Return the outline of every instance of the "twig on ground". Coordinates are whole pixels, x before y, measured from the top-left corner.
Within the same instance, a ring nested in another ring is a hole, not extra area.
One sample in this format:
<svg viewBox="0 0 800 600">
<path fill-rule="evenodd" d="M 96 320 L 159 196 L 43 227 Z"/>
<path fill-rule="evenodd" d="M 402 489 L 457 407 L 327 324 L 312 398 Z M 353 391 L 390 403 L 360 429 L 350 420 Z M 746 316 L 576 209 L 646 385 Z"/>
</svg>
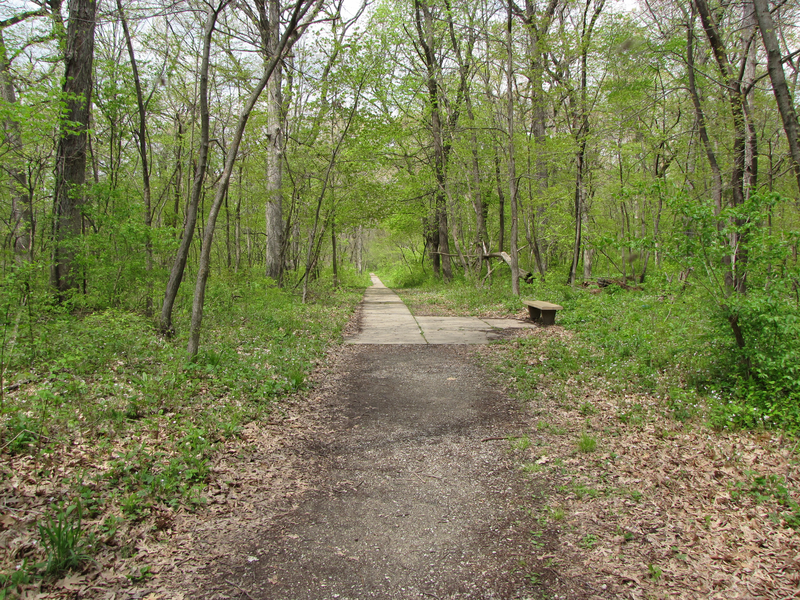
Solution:
<svg viewBox="0 0 800 600">
<path fill-rule="evenodd" d="M 27 433 L 34 435 L 40 435 L 48 439 L 47 437 L 42 434 L 38 434 L 34 432 L 27 429 L 22 429 L 17 435 L 4 445 L 0 448 L 0 452 L 6 448 L 18 438 L 24 434 Z"/>
<path fill-rule="evenodd" d="M 236 588 L 242 592 L 244 594 L 251 600 L 255 600 L 251 594 L 246 590 L 237 584 L 229 580 L 225 580 L 225 584 L 226 583 Z"/>
<path fill-rule="evenodd" d="M 426 473 L 416 472 L 412 471 L 412 473 L 422 480 L 422 476 L 424 476 L 440 480 L 443 479 L 442 476 L 435 475 Z"/>
</svg>

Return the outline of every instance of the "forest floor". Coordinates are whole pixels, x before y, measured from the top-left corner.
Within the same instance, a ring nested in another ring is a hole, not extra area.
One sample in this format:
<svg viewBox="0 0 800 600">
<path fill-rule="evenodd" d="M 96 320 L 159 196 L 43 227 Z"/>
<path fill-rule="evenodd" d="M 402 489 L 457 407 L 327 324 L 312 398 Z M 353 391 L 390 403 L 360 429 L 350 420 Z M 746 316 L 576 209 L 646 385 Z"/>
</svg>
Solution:
<svg viewBox="0 0 800 600">
<path fill-rule="evenodd" d="M 54 583 L 39 598 L 177 599 L 468 598 L 800 598 L 799 476 L 796 441 L 775 432 L 714 432 L 698 418 L 676 420 L 657 396 L 618 393 L 603 379 L 591 384 L 538 380 L 535 400 L 522 400 L 516 389 L 520 352 L 529 366 L 549 359 L 545 352 L 532 352 L 522 343 L 533 338 L 544 350 L 549 340 L 569 341 L 573 333 L 558 326 L 504 332 L 503 342 L 489 345 L 339 346 L 315 373 L 312 391 L 283 401 L 264 421 L 250 423 L 217 452 L 204 496 L 205 508 L 172 513 L 166 526 L 147 521 L 132 557 L 125 567 L 138 576 L 103 570 L 99 563 Z M 454 316 L 454 311 L 443 306 L 421 306 L 407 298 L 417 316 Z M 358 314 L 348 328 L 358 330 Z"/>
</svg>

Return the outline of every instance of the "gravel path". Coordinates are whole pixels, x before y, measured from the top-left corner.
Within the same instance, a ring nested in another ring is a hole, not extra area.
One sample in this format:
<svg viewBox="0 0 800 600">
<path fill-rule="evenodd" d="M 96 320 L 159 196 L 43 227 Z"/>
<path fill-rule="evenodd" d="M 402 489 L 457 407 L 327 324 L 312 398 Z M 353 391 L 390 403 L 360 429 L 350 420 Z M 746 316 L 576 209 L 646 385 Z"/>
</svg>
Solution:
<svg viewBox="0 0 800 600">
<path fill-rule="evenodd" d="M 537 589 L 520 559 L 531 555 L 530 519 L 520 507 L 524 491 L 511 462 L 506 440 L 485 440 L 514 433 L 519 428 L 517 410 L 504 394 L 486 385 L 486 376 L 462 346 L 362 346 L 349 356 L 349 368 L 329 406 L 333 436 L 312 443 L 316 463 L 323 467 L 322 483 L 294 510 L 274 520 L 251 551 L 250 560 L 220 577 L 237 585 L 252 598 L 299 599 L 412 598 L 538 598 Z"/>
</svg>

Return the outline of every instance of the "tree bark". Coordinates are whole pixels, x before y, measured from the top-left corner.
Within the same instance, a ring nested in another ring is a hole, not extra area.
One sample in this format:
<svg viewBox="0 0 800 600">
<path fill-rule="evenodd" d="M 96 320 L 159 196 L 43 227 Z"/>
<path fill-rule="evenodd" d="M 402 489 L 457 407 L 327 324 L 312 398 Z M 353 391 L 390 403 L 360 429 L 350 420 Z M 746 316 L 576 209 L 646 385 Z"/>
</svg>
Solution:
<svg viewBox="0 0 800 600">
<path fill-rule="evenodd" d="M 586 0 L 582 19 L 581 46 L 580 87 L 578 91 L 578 108 L 575 117 L 575 139 L 577 144 L 576 161 L 576 173 L 574 203 L 575 217 L 575 229 L 572 260 L 568 280 L 568 285 L 574 285 L 577 277 L 578 264 L 581 258 L 583 243 L 583 230 L 585 215 L 588 211 L 586 204 L 586 160 L 587 140 L 590 128 L 588 100 L 588 55 L 592 34 L 603 8 L 605 0 L 597 0 L 591 19 L 589 20 L 588 15 L 592 0 Z"/>
<path fill-rule="evenodd" d="M 472 101 L 470 82 L 473 59 L 472 53 L 475 40 L 472 26 L 468 32 L 466 58 L 462 55 L 461 44 L 455 32 L 450 1 L 446 0 L 448 28 L 452 45 L 455 52 L 460 74 L 460 85 L 462 90 L 469 123 L 470 137 L 471 168 L 470 173 L 470 194 L 476 217 L 476 229 L 475 242 L 478 258 L 475 264 L 476 268 L 476 275 L 480 273 L 483 261 L 482 256 L 489 251 L 488 244 L 488 235 L 486 223 L 487 208 L 483 195 L 483 190 L 479 156 L 479 148 L 476 123 Z M 460 248 L 457 247 L 458 254 L 463 258 Z"/>
<path fill-rule="evenodd" d="M 497 147 L 495 147 L 494 157 L 495 169 L 495 177 L 498 195 L 498 212 L 499 228 L 498 251 L 502 253 L 504 251 L 505 241 L 505 196 L 501 182 L 500 167 L 499 151 Z"/>
<path fill-rule="evenodd" d="M 282 69 L 279 63 L 267 87 L 267 127 L 266 178 L 267 182 L 266 227 L 267 238 L 266 255 L 266 275 L 281 285 L 284 264 L 283 243 L 284 224 L 283 219 L 283 197 L 282 188 L 283 150 L 284 146 L 283 125 Z M 268 24 L 265 28 L 267 35 L 265 40 L 267 57 L 271 59 L 277 56 L 278 45 L 280 41 L 280 0 L 269 0 Z"/>
<path fill-rule="evenodd" d="M 434 149 L 434 172 L 436 183 L 436 189 L 434 193 L 434 209 L 436 229 L 430 228 L 428 246 L 434 246 L 434 231 L 437 238 L 435 246 L 441 267 L 442 278 L 446 281 L 452 280 L 452 272 L 449 248 L 445 187 L 446 167 L 446 157 L 443 126 L 440 105 L 440 93 L 437 75 L 437 62 L 434 49 L 433 17 L 427 3 L 422 0 L 414 0 L 415 22 L 426 68 L 426 82 L 430 112 L 430 123 Z M 434 261 L 434 272 L 437 266 Z"/>
<path fill-rule="evenodd" d="M 744 181 L 747 135 L 747 128 L 741 82 L 730 62 L 722 39 L 705 0 L 694 0 L 694 4 L 700 15 L 702 24 L 721 74 L 726 81 L 725 90 L 733 121 L 734 133 L 731 178 L 732 206 L 741 206 L 744 202 Z M 747 257 L 745 241 L 739 233 L 732 233 L 729 241 L 731 252 L 728 261 L 730 265 L 729 272 L 725 275 L 728 288 L 743 294 L 746 290 L 746 271 Z"/>
<path fill-rule="evenodd" d="M 717 214 L 722 211 L 722 179 L 721 172 L 714 149 L 708 135 L 705 117 L 696 83 L 694 52 L 694 5 L 692 5 L 691 17 L 687 25 L 687 67 L 689 91 L 692 99 L 699 136 L 703 145 L 712 173 L 713 186 L 712 194 Z"/>
<path fill-rule="evenodd" d="M 548 166 L 545 158 L 546 124 L 545 97 L 543 80 L 546 51 L 545 40 L 554 16 L 561 0 L 549 0 L 546 8 L 538 22 L 534 3 L 530 0 L 526 0 L 523 19 L 528 31 L 530 48 L 529 53 L 529 79 L 531 83 L 531 132 L 535 143 L 529 146 L 529 166 L 531 149 L 536 152 L 535 168 L 532 172 L 538 187 L 536 191 L 541 197 L 548 186 Z M 544 221 L 546 213 L 544 206 L 537 208 L 531 207 L 530 215 L 531 223 L 531 236 L 530 243 L 536 266 L 543 278 L 546 266 L 541 254 L 539 237 L 537 233 L 537 219 Z M 535 198 L 531 188 L 531 199 Z M 532 188 L 532 181 L 528 187 Z"/>
<path fill-rule="evenodd" d="M 75 260 L 77 255 L 76 245 L 83 231 L 82 209 L 85 201 L 85 190 L 87 154 L 87 138 L 89 125 L 92 93 L 92 72 L 97 4 L 96 0 L 69 0 L 69 18 L 65 56 L 65 69 L 62 96 L 65 107 L 56 159 L 54 205 L 54 243 L 51 282 L 60 300 L 66 300 L 69 294 L 80 289 L 83 277 Z"/>
</svg>

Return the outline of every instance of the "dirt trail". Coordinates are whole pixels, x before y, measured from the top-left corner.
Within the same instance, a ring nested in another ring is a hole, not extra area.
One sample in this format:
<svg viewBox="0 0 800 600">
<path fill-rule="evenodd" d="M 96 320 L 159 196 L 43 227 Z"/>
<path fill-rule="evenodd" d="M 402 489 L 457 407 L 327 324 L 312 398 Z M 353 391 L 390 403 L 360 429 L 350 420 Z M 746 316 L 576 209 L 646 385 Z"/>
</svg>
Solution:
<svg viewBox="0 0 800 600">
<path fill-rule="evenodd" d="M 234 559 L 217 578 L 222 587 L 235 585 L 244 597 L 286 599 L 425 598 L 537 598 L 541 589 L 520 566 L 522 557 L 531 557 L 530 519 L 521 508 L 524 490 L 509 458 L 507 441 L 481 440 L 515 433 L 520 428 L 516 406 L 503 394 L 486 384 L 486 376 L 464 348 L 452 346 L 361 346 L 349 355 L 346 375 L 328 406 L 335 434 L 308 443 L 323 470 L 317 491 L 309 493 L 298 507 L 273 521 L 247 553 L 249 562 Z"/>
</svg>

